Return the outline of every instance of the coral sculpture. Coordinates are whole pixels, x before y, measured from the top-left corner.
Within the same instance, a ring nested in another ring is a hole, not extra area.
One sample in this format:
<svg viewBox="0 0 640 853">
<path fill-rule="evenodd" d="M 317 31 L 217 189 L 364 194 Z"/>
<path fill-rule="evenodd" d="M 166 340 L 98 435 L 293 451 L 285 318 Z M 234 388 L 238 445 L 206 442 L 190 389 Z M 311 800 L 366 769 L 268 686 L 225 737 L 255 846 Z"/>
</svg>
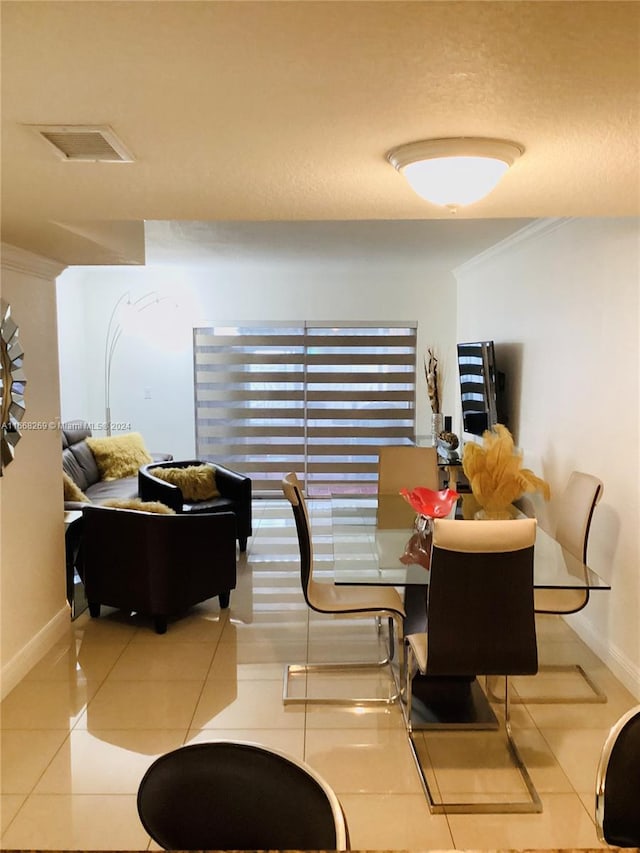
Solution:
<svg viewBox="0 0 640 853">
<path fill-rule="evenodd" d="M 463 470 L 470 483 L 473 494 L 487 516 L 500 517 L 509 517 L 509 507 L 526 492 L 541 491 L 547 501 L 550 497 L 550 489 L 548 484 L 528 469 L 522 468 L 522 454 L 516 452 L 511 434 L 504 425 L 497 424 L 492 431 L 485 431 L 483 435 L 483 446 L 469 442 L 464 447 L 462 461 Z"/>
</svg>

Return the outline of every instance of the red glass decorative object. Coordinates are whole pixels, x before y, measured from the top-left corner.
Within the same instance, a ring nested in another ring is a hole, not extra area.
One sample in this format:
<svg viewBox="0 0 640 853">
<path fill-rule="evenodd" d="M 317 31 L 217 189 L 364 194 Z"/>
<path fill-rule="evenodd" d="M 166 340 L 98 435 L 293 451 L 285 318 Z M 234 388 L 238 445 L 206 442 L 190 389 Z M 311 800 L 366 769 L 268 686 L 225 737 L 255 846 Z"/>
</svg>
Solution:
<svg viewBox="0 0 640 853">
<path fill-rule="evenodd" d="M 448 489 L 437 491 L 429 489 L 425 487 L 417 487 L 410 491 L 406 489 L 401 489 L 399 493 L 412 507 L 419 515 L 425 516 L 431 518 L 442 518 L 447 516 L 460 496 L 456 491 Z"/>
</svg>

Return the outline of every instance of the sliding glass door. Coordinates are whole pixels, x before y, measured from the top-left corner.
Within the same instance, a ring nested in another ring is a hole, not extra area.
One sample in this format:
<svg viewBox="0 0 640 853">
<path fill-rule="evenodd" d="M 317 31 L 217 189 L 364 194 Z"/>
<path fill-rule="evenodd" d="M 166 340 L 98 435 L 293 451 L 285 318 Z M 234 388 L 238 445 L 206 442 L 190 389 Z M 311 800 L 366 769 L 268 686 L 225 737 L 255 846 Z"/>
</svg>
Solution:
<svg viewBox="0 0 640 853">
<path fill-rule="evenodd" d="M 375 492 L 377 472 L 377 448 L 382 444 L 403 443 L 414 436 L 415 404 L 416 324 L 343 324 L 293 323 L 277 325 L 199 328 L 194 330 L 194 356 L 197 457 L 224 464 L 253 478 L 254 493 L 280 492 L 280 478 L 289 471 L 296 472 L 310 495 L 331 491 Z"/>
</svg>

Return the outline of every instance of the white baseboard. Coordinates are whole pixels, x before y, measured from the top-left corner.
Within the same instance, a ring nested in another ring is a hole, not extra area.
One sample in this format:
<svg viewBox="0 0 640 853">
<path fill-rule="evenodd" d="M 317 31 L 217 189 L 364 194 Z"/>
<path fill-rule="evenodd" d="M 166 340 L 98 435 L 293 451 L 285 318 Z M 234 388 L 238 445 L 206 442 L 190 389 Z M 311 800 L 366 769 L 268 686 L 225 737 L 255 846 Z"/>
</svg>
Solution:
<svg viewBox="0 0 640 853">
<path fill-rule="evenodd" d="M 583 613 L 573 615 L 567 619 L 572 628 L 578 635 L 606 665 L 611 671 L 636 698 L 640 701 L 640 667 L 634 663 L 616 647 L 603 639 L 602 635 L 595 630 L 593 626 L 586 618 Z"/>
<path fill-rule="evenodd" d="M 8 663 L 3 666 L 0 676 L 0 699 L 4 699 L 11 691 L 27 674 L 40 659 L 50 650 L 53 645 L 66 635 L 68 635 L 71 622 L 69 605 L 65 605 Z"/>
</svg>

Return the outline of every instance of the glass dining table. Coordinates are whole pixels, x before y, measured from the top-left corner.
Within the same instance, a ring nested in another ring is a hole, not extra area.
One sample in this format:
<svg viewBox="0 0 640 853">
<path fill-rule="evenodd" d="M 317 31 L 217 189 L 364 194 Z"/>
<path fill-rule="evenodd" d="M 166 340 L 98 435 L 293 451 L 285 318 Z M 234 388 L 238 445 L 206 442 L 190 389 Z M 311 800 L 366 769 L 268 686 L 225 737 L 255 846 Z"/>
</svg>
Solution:
<svg viewBox="0 0 640 853">
<path fill-rule="evenodd" d="M 428 545 L 422 550 L 416 546 L 414 523 L 416 514 L 400 495 L 391 495 L 353 498 L 347 495 L 336 495 L 331 498 L 331 515 L 334 582 L 338 585 L 386 585 L 405 589 L 405 634 L 426 629 L 426 594 L 429 581 Z M 412 687 L 424 706 L 422 723 L 417 727 L 430 728 L 497 728 L 497 721 L 476 679 L 434 679 L 427 676 L 417 676 Z M 556 589 L 600 591 L 610 590 L 610 584 L 560 545 L 554 538 L 538 526 L 534 550 L 534 589 Z M 452 511 L 450 517 L 464 518 L 464 496 Z"/>
</svg>

